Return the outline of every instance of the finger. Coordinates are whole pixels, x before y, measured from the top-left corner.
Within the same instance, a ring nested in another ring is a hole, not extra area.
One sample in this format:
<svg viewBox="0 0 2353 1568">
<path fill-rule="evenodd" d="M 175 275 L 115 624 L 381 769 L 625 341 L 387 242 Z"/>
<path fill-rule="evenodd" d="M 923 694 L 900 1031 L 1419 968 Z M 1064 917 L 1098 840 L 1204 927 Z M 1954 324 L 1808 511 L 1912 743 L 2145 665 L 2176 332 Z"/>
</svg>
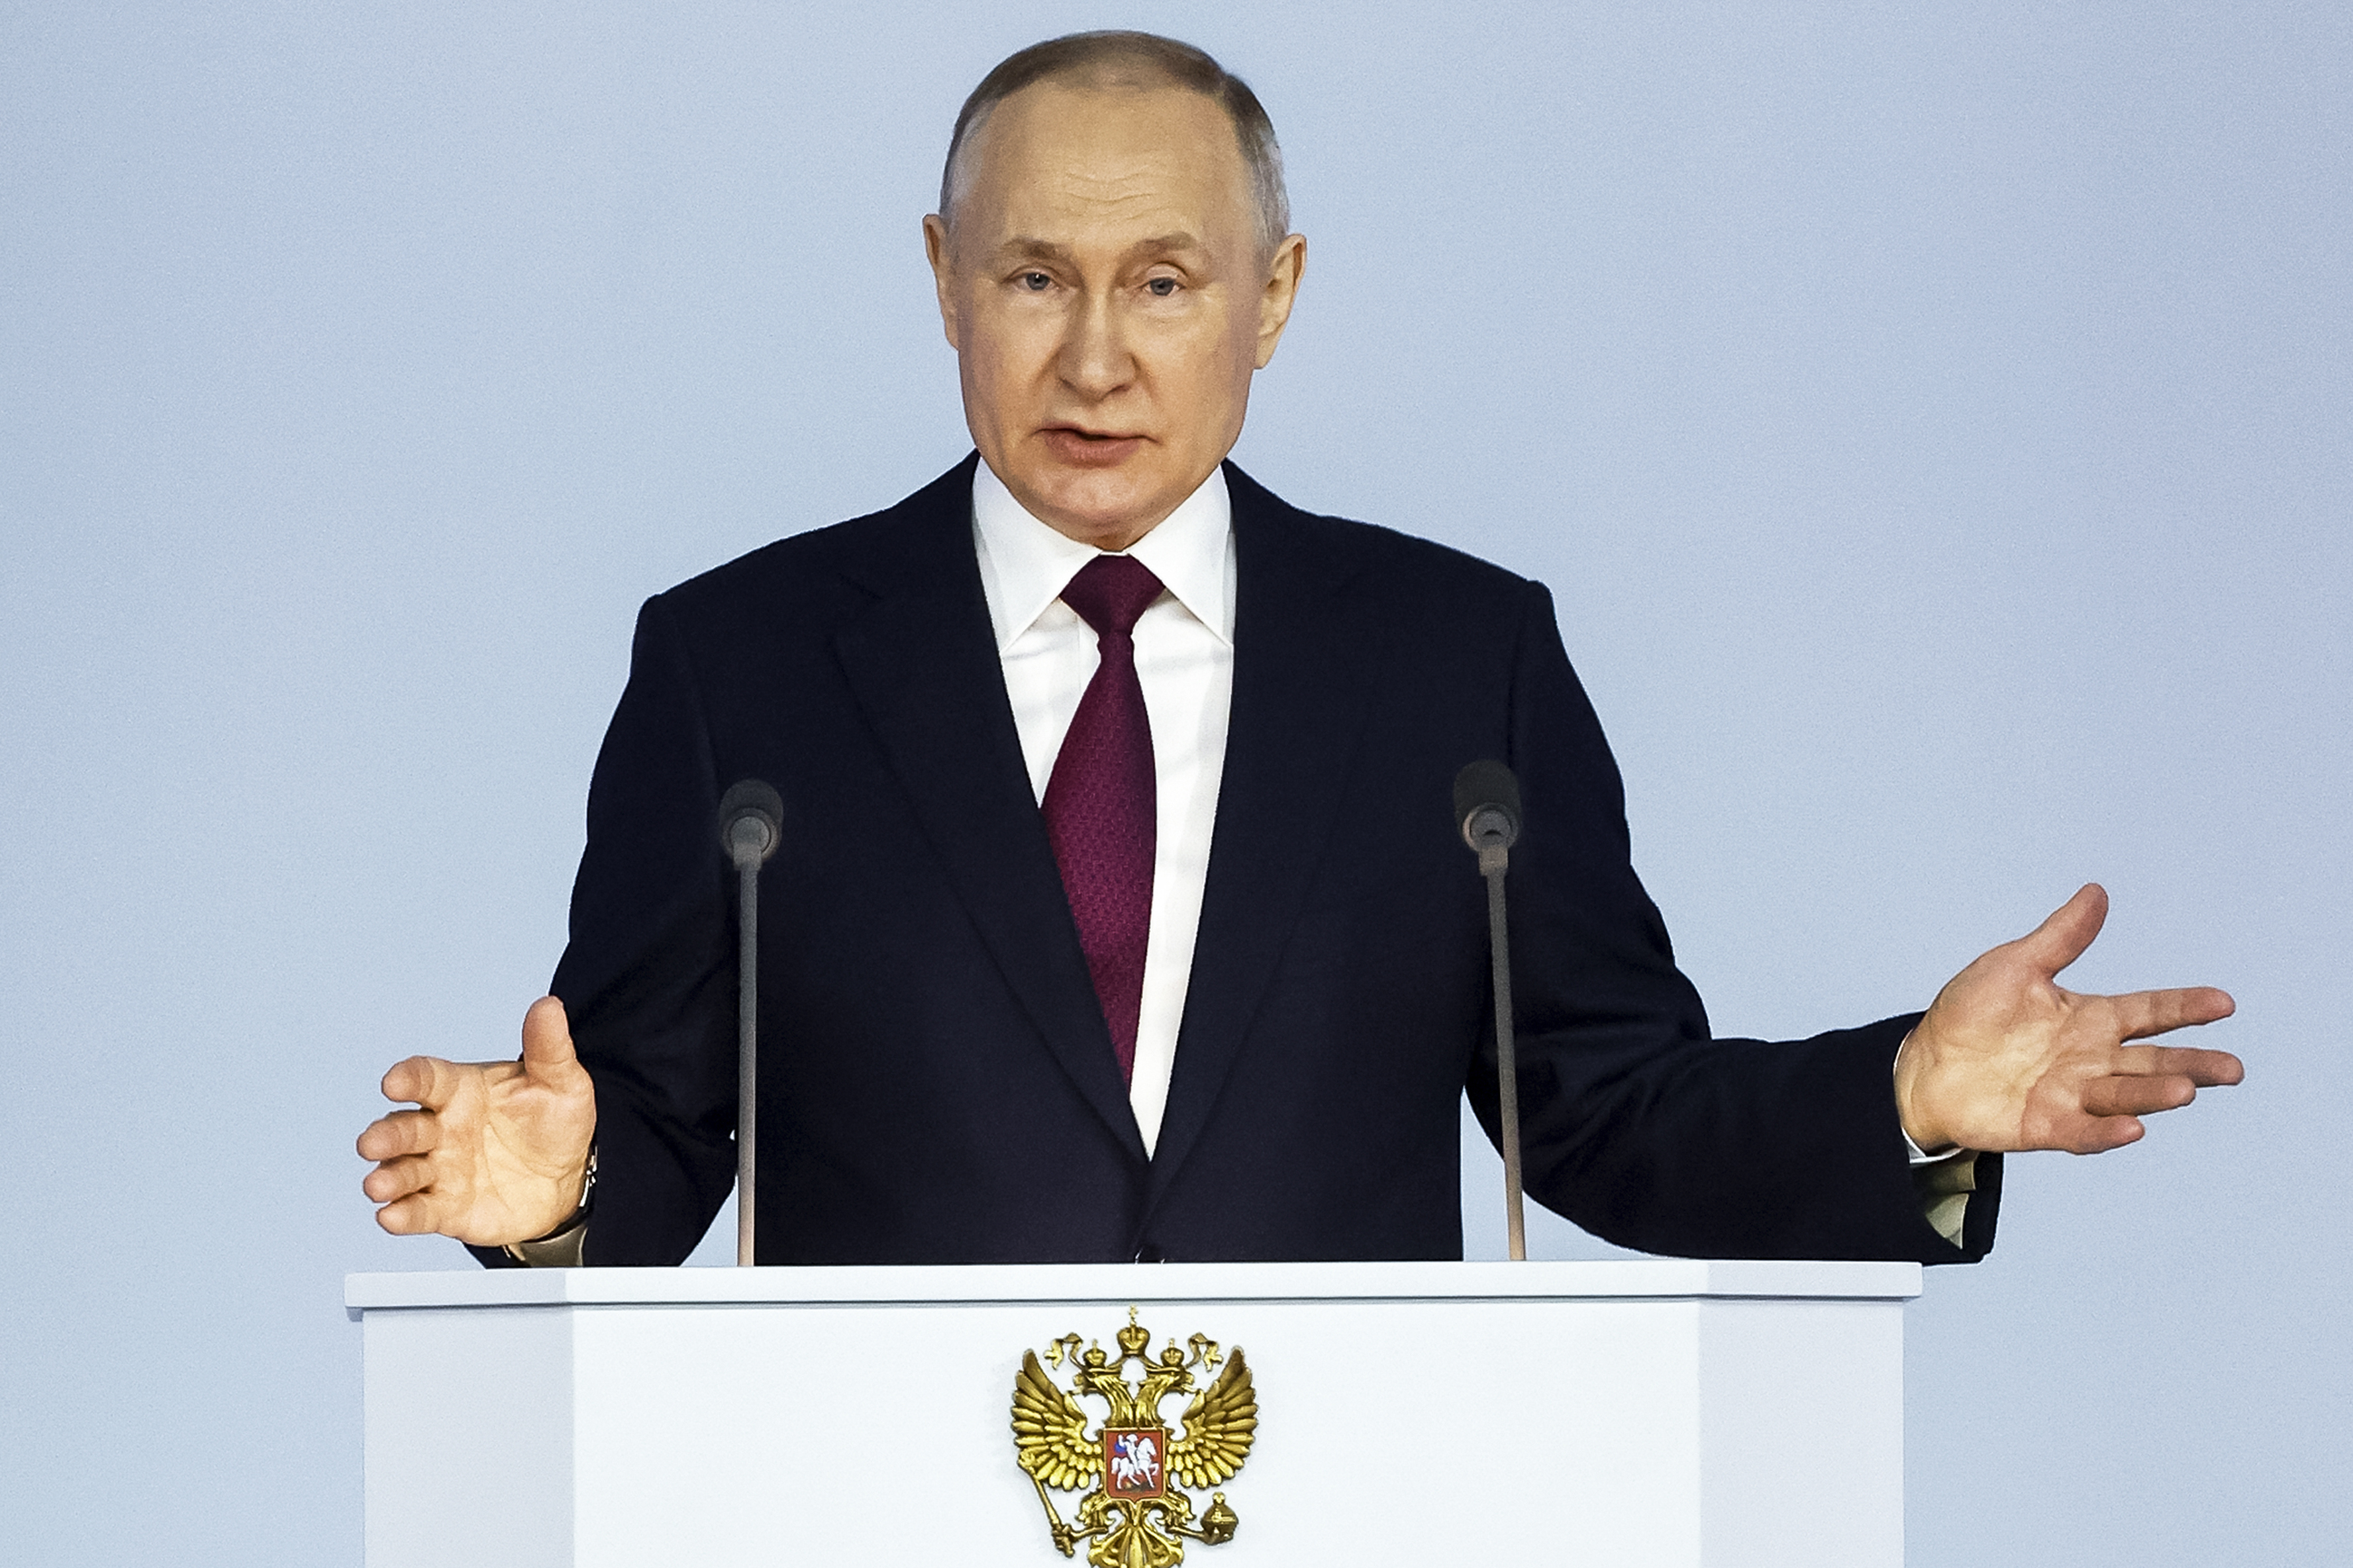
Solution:
<svg viewBox="0 0 2353 1568">
<path fill-rule="evenodd" d="M 363 1180 L 363 1190 L 373 1202 L 385 1204 L 422 1191 L 431 1184 L 433 1173 L 430 1161 L 421 1156 L 408 1156 L 381 1163 Z"/>
<path fill-rule="evenodd" d="M 549 994 L 532 1004 L 522 1026 L 522 1060 L 526 1073 L 535 1079 L 577 1066 L 576 1053 L 568 1028 L 568 1019 L 562 1001 Z"/>
<path fill-rule="evenodd" d="M 2213 987 L 2190 987 L 2126 994 L 2109 998 L 2117 1010 L 2120 1038 L 2129 1040 L 2144 1038 L 2182 1027 L 2206 1024 L 2230 1016 L 2235 1010 L 2235 1003 L 2228 994 Z"/>
<path fill-rule="evenodd" d="M 425 1153 L 439 1146 L 441 1128 L 438 1114 L 425 1110 L 394 1111 L 372 1123 L 360 1135 L 355 1148 L 363 1158 L 382 1162 L 406 1155 Z"/>
<path fill-rule="evenodd" d="M 2094 1117 L 2134 1117 L 2182 1108 L 2195 1100 L 2197 1088 L 2187 1077 L 2174 1076 L 2151 1077 L 2122 1076 L 2094 1079 L 2085 1086 L 2082 1098 L 2083 1110 Z"/>
<path fill-rule="evenodd" d="M 2088 948 L 2102 928 L 2108 910 L 2107 894 L 2097 883 L 2085 885 L 2016 945 L 2046 976 L 2054 976 L 2068 967 Z"/>
<path fill-rule="evenodd" d="M 2200 1088 L 2235 1085 L 2244 1080 L 2244 1068 L 2239 1058 L 2223 1051 L 2169 1047 L 2125 1047 L 2116 1051 L 2110 1071 L 2119 1074 L 2145 1076 L 2180 1076 Z"/>
<path fill-rule="evenodd" d="M 384 1205 L 376 1211 L 375 1218 L 381 1228 L 393 1235 L 417 1235 L 433 1233 L 438 1229 L 436 1206 L 426 1194 L 413 1194 Z"/>
<path fill-rule="evenodd" d="M 381 1089 L 386 1099 L 396 1101 L 414 1101 L 429 1110 L 439 1110 L 448 1103 L 460 1080 L 456 1064 L 441 1058 L 420 1056 L 402 1060 L 385 1073 Z"/>
<path fill-rule="evenodd" d="M 2073 1135 L 2060 1144 L 2068 1152 L 2081 1155 L 2102 1153 L 2137 1142 L 2146 1135 L 2146 1126 L 2136 1117 L 2128 1114 L 2096 1118 L 2086 1117 L 2072 1131 Z"/>
</svg>

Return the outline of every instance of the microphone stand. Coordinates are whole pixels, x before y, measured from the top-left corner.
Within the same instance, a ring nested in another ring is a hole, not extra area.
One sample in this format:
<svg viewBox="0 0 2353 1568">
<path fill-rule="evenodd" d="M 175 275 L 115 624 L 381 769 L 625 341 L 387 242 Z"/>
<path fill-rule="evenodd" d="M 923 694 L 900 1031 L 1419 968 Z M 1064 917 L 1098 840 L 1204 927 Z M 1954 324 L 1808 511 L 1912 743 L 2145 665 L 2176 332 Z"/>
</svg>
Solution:
<svg viewBox="0 0 2353 1568">
<path fill-rule="evenodd" d="M 764 864 L 781 841 L 782 803 L 775 789 L 761 781 L 747 778 L 731 787 L 723 800 L 720 814 L 722 842 L 737 873 L 739 998 L 738 1043 L 739 1112 L 737 1129 L 737 1267 L 752 1267 L 754 1261 L 757 1068 L 757 926 L 759 875 Z"/>
<path fill-rule="evenodd" d="M 1498 1057 L 1500 1139 L 1504 1166 L 1508 1255 L 1512 1260 L 1525 1260 L 1522 1156 L 1505 891 L 1508 847 L 1498 843 L 1479 847 L 1479 867 L 1486 884 L 1492 976 Z"/>
<path fill-rule="evenodd" d="M 1480 760 L 1462 768 L 1453 785 L 1456 819 L 1465 842 L 1476 852 L 1478 868 L 1486 883 L 1492 988 L 1498 1060 L 1499 1141 L 1504 1166 L 1508 1255 L 1512 1260 L 1525 1260 L 1522 1155 L 1505 884 L 1510 850 L 1521 828 L 1521 807 L 1516 778 L 1504 763 Z"/>
</svg>

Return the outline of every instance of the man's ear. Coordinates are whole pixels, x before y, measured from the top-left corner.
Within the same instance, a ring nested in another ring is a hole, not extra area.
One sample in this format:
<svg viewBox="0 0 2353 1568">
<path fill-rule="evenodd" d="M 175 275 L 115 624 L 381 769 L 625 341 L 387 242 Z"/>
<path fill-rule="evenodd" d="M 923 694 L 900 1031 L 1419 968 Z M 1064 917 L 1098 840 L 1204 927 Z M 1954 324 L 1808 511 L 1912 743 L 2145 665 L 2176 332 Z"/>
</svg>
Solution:
<svg viewBox="0 0 2353 1568">
<path fill-rule="evenodd" d="M 959 324 L 954 287 L 948 235 L 944 217 L 937 214 L 926 216 L 923 221 L 926 256 L 934 278 L 935 290 L 944 334 L 951 346 L 960 353 Z"/>
<path fill-rule="evenodd" d="M 1261 296 L 1255 358 L 1255 367 L 1261 370 L 1270 363 L 1293 308 L 1303 272 L 1305 243 L 1303 236 L 1295 233 L 1286 237 L 1276 247 L 1269 264 L 1268 278 Z"/>
</svg>

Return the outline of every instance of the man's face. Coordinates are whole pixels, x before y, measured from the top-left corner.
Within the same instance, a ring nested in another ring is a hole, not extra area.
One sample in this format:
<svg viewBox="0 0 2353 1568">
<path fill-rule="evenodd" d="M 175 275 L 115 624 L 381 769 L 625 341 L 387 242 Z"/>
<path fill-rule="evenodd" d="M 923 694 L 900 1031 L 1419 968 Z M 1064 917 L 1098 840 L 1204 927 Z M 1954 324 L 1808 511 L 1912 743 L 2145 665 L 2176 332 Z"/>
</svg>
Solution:
<svg viewBox="0 0 2353 1568">
<path fill-rule="evenodd" d="M 946 335 L 957 351 L 966 421 L 981 455 L 1026 508 L 1063 533 L 1108 549 L 1123 549 L 1169 515 L 1221 462 L 1241 431 L 1251 374 L 1270 361 L 1294 299 L 1305 243 L 1294 235 L 1262 256 L 1246 164 L 1230 121 L 1214 100 L 1180 89 L 1095 89 L 1046 81 L 999 102 L 965 155 L 969 161 L 952 237 L 937 216 L 924 225 Z"/>
</svg>

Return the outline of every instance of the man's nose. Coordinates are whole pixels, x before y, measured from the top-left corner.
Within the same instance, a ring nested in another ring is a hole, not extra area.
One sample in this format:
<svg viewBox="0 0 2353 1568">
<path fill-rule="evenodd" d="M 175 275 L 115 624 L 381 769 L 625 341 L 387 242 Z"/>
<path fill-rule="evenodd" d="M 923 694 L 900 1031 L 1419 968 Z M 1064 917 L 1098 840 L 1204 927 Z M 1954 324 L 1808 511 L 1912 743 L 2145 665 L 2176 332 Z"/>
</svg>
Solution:
<svg viewBox="0 0 2353 1568">
<path fill-rule="evenodd" d="M 1074 313 L 1062 345 L 1060 375 L 1074 390 L 1092 399 L 1099 399 L 1118 390 L 1132 378 L 1134 364 L 1113 302 L 1108 292 L 1090 292 Z"/>
</svg>

